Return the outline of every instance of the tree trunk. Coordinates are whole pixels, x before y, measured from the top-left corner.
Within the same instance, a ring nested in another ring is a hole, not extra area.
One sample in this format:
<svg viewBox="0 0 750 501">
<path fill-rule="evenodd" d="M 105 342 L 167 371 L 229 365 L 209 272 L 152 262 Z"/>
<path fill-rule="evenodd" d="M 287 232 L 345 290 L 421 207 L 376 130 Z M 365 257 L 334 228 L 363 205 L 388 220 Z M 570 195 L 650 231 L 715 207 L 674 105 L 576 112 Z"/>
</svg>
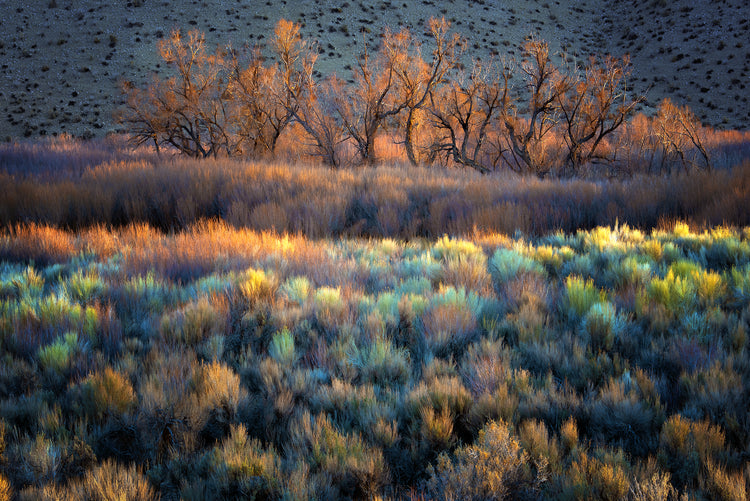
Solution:
<svg viewBox="0 0 750 501">
<path fill-rule="evenodd" d="M 407 155 L 410 163 L 414 166 L 418 166 L 418 159 L 415 151 L 413 142 L 414 128 L 414 109 L 410 109 L 406 122 L 405 127 L 405 140 L 404 142 Z"/>
</svg>

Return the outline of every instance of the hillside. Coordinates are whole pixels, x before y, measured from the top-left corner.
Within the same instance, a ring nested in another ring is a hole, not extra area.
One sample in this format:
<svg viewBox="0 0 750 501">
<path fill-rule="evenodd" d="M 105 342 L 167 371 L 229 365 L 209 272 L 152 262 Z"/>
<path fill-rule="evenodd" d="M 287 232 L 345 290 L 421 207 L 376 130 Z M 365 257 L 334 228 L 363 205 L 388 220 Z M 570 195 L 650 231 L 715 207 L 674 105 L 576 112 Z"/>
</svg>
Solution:
<svg viewBox="0 0 750 501">
<path fill-rule="evenodd" d="M 84 136 L 100 136 L 116 130 L 111 113 L 121 100 L 117 83 L 125 79 L 140 84 L 151 78 L 151 72 L 163 70 L 156 56 L 156 42 L 175 28 L 203 30 L 212 44 L 262 44 L 281 17 L 302 23 L 304 36 L 318 41 L 321 50 L 318 71 L 346 76 L 346 68 L 366 40 L 373 45 L 385 27 L 407 26 L 419 34 L 429 16 L 445 16 L 468 41 L 468 55 L 484 58 L 514 56 L 525 37 L 532 33 L 550 42 L 555 51 L 564 50 L 572 59 L 594 54 L 632 55 L 635 90 L 647 93 L 646 110 L 666 95 L 690 106 L 706 124 L 726 128 L 748 129 L 750 110 L 744 88 L 750 68 L 750 46 L 745 39 L 750 8 L 743 0 L 646 1 L 633 8 L 629 1 L 524 2 L 520 1 L 424 0 L 420 2 L 362 1 L 301 3 L 289 2 L 192 1 L 178 3 L 152 0 L 110 3 L 99 0 L 41 0 L 34 2 L 4 1 L 5 18 L 0 36 L 0 100 L 1 104 L 0 139 L 68 133 Z"/>
</svg>

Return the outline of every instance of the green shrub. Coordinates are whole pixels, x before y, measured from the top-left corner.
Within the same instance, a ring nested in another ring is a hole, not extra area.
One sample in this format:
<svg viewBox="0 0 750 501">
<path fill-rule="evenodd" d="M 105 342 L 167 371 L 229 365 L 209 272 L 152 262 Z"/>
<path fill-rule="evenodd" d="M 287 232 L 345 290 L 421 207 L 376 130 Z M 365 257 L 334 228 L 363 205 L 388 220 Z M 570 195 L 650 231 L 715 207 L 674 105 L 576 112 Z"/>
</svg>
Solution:
<svg viewBox="0 0 750 501">
<path fill-rule="evenodd" d="M 339 288 L 325 287 L 321 287 L 314 292 L 314 305 L 316 317 L 323 327 L 329 330 L 335 331 L 343 320 L 346 309 L 346 304 L 342 296 Z"/>
<path fill-rule="evenodd" d="M 284 367 L 291 368 L 297 360 L 298 356 L 295 349 L 294 335 L 285 327 L 283 330 L 273 335 L 271 343 L 269 347 L 269 355 L 278 363 Z"/>
<path fill-rule="evenodd" d="M 568 310 L 568 315 L 573 318 L 581 318 L 589 311 L 594 304 L 603 302 L 607 299 L 605 292 L 600 290 L 595 287 L 592 280 L 586 280 L 577 276 L 570 276 L 566 279 L 565 286 Z"/>
<path fill-rule="evenodd" d="M 70 367 L 71 360 L 77 349 L 78 345 L 78 335 L 74 332 L 68 332 L 63 337 L 58 339 L 53 343 L 44 347 L 40 347 L 37 354 L 37 357 L 42 367 L 61 373 Z"/>
<path fill-rule="evenodd" d="M 411 373 L 411 363 L 408 351 L 402 348 L 394 347 L 391 341 L 382 337 L 377 337 L 368 347 L 357 350 L 352 354 L 352 361 L 357 368 L 363 381 L 388 387 L 392 385 L 404 385 L 408 380 Z"/>
<path fill-rule="evenodd" d="M 258 440 L 249 437 L 243 425 L 232 425 L 227 437 L 209 453 L 209 484 L 205 487 L 209 492 L 199 491 L 196 485 L 190 485 L 190 479 L 185 479 L 180 495 L 185 499 L 197 496 L 202 497 L 209 495 L 211 490 L 218 490 L 230 496 L 241 496 L 252 499 L 274 499 L 280 497 L 282 486 L 281 460 L 273 447 L 264 448 Z"/>
<path fill-rule="evenodd" d="M 288 302 L 295 303 L 300 306 L 304 304 L 310 293 L 312 287 L 310 282 L 304 275 L 287 279 L 281 287 L 281 293 L 283 297 L 285 297 Z"/>
<path fill-rule="evenodd" d="M 41 297 L 44 289 L 45 281 L 41 274 L 29 265 L 20 272 L 15 269 L 8 270 L 8 273 L 3 273 L 0 279 L 0 296 L 11 296 L 15 298 L 37 298 Z"/>
<path fill-rule="evenodd" d="M 592 350 L 595 352 L 602 349 L 608 351 L 612 349 L 615 341 L 623 333 L 625 326 L 625 319 L 618 315 L 613 304 L 607 301 L 596 303 L 590 307 L 583 319 L 583 326 L 591 341 Z"/>
<path fill-rule="evenodd" d="M 269 275 L 263 270 L 257 270 L 250 268 L 243 273 L 239 280 L 239 289 L 248 302 L 253 305 L 260 301 L 269 302 L 273 300 L 277 287 L 277 283 L 273 276 Z"/>
<path fill-rule="evenodd" d="M 101 298 L 106 288 L 106 285 L 96 271 L 89 271 L 85 273 L 81 270 L 78 270 L 65 280 L 65 288 L 72 299 L 87 304 Z"/>
<path fill-rule="evenodd" d="M 493 279 L 498 286 L 502 285 L 523 273 L 529 273 L 544 274 L 545 272 L 541 264 L 515 250 L 507 249 L 497 249 L 493 255 L 489 264 L 489 269 Z"/>
<path fill-rule="evenodd" d="M 485 258 L 483 250 L 473 242 L 466 240 L 452 238 L 447 236 L 443 236 L 432 246 L 432 254 L 435 259 L 445 261 L 463 258 L 473 260 L 483 261 Z"/>
<path fill-rule="evenodd" d="M 670 314 L 674 316 L 687 311 L 692 308 L 696 300 L 696 291 L 694 283 L 691 279 L 679 277 L 670 269 L 664 279 L 655 278 L 650 282 L 647 288 L 650 299 L 655 302 L 665 307 L 666 311 Z"/>
</svg>

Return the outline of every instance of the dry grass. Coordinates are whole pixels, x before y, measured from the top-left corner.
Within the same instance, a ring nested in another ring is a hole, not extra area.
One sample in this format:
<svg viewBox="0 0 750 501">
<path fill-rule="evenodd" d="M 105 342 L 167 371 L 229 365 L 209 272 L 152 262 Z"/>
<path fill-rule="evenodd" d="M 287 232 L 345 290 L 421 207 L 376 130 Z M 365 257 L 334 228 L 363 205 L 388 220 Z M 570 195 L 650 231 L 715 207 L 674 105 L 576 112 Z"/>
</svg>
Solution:
<svg viewBox="0 0 750 501">
<path fill-rule="evenodd" d="M 444 234 L 469 235 L 480 233 L 523 233 L 540 235 L 559 230 L 570 232 L 618 222 L 649 230 L 665 221 L 686 220 L 696 226 L 724 223 L 746 226 L 750 221 L 746 208 L 750 194 L 750 165 L 736 158 L 711 172 L 676 173 L 670 176 L 638 174 L 623 180 L 542 180 L 498 172 L 486 176 L 450 168 L 381 167 L 334 171 L 315 165 L 214 160 L 201 162 L 167 158 L 155 162 L 132 158 L 132 154 L 118 153 L 117 161 L 98 163 L 76 174 L 51 146 L 47 154 L 56 159 L 41 167 L 12 160 L 14 149 L 24 150 L 24 146 L 5 146 L 8 165 L 0 175 L 0 189 L 5 195 L 0 202 L 0 222 L 6 229 L 23 222 L 78 229 L 128 225 L 139 222 L 163 231 L 185 229 L 204 219 L 220 219 L 235 227 L 304 235 L 311 238 L 342 236 L 438 237 Z M 11 249 L 6 244 L 0 250 L 5 256 L 23 256 L 44 262 L 70 255 L 70 243 L 53 233 L 23 241 L 38 248 Z M 96 250 L 108 253 L 121 242 L 100 242 Z M 78 149 L 98 151 L 101 145 L 76 145 Z M 740 139 L 730 138 L 721 144 Z"/>
</svg>

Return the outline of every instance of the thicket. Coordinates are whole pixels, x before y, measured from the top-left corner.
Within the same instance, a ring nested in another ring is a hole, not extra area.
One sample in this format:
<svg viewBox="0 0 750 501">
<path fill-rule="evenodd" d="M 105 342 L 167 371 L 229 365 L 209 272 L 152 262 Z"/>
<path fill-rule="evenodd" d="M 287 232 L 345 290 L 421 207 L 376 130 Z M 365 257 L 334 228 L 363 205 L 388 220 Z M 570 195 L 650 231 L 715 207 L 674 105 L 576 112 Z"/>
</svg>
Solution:
<svg viewBox="0 0 750 501">
<path fill-rule="evenodd" d="M 118 227 L 141 222 L 166 231 L 184 229 L 204 219 L 220 219 L 235 227 L 304 234 L 310 238 L 348 236 L 396 237 L 406 239 L 417 237 L 437 238 L 445 234 L 466 236 L 491 231 L 513 234 L 518 230 L 527 235 L 541 235 L 560 230 L 567 232 L 620 223 L 647 230 L 684 219 L 699 227 L 723 224 L 750 225 L 750 165 L 742 159 L 748 152 L 746 134 L 716 132 L 709 149 L 718 166 L 711 172 L 636 175 L 627 179 L 604 180 L 588 179 L 541 179 L 506 173 L 482 174 L 450 168 L 413 167 L 399 163 L 332 172 L 327 167 L 304 162 L 254 162 L 225 159 L 198 160 L 159 157 L 152 151 L 131 151 L 117 137 L 97 142 L 80 142 L 64 139 L 0 146 L 0 222 L 6 229 L 20 223 L 34 223 L 72 229 L 84 229 L 101 225 Z"/>
<path fill-rule="evenodd" d="M 471 168 L 483 173 L 504 169 L 536 175 L 571 176 L 594 170 L 609 175 L 697 168 L 710 170 L 712 166 L 699 121 L 688 109 L 663 100 L 656 115 L 632 131 L 626 127 L 642 97 L 632 95 L 627 84 L 631 71 L 628 58 L 592 57 L 580 65 L 567 55 L 553 56 L 546 42 L 530 38 L 524 45 L 520 58 L 484 61 L 474 58 L 465 64 L 465 42 L 450 31 L 448 22 L 432 18 L 427 25 L 431 47 L 426 47 L 406 28 L 396 33 L 386 30 L 374 50 L 366 47 L 351 65 L 351 76 L 345 81 L 332 74 L 322 78 L 315 69 L 318 45 L 302 38 L 299 24 L 280 20 L 267 46 L 243 50 L 222 46 L 211 53 L 202 34 L 194 30 L 184 36 L 177 30 L 159 44 L 159 54 L 174 71 L 172 76 L 155 80 L 145 88 L 123 85 L 127 104 L 118 117 L 136 144 L 151 143 L 159 150 L 166 146 L 192 157 L 239 156 L 253 158 L 273 156 L 283 134 L 299 137 L 309 146 L 309 152 L 331 167 L 354 163 L 374 165 L 380 157 L 378 138 L 385 137 L 401 147 L 410 165 L 441 163 Z M 263 58 L 263 48 L 274 55 L 268 61 Z"/>
<path fill-rule="evenodd" d="M 0 235 L 0 492 L 3 499 L 216 499 L 225 498 L 302 499 L 619 499 L 638 500 L 705 499 L 746 500 L 749 477 L 750 418 L 747 412 L 750 389 L 750 228 L 696 231 L 683 222 L 649 234 L 623 226 L 552 234 L 528 241 L 491 233 L 471 240 L 319 240 L 239 230 L 214 222 L 169 235 L 143 225 L 72 233 L 50 227 L 26 226 Z"/>
</svg>

